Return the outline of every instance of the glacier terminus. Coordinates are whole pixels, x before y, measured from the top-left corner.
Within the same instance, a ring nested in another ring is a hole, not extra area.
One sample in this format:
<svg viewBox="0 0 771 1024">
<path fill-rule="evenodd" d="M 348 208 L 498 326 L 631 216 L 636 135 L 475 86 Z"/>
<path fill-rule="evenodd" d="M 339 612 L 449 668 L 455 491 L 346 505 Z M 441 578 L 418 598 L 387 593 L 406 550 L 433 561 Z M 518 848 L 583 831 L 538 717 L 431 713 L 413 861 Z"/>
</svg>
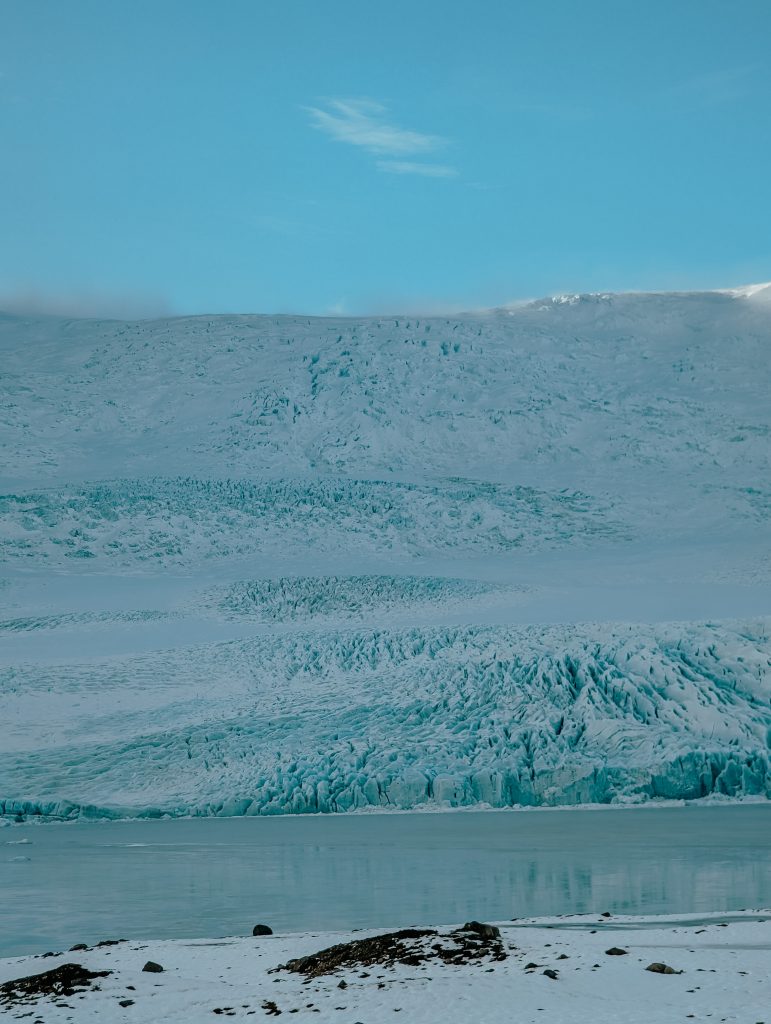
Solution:
<svg viewBox="0 0 771 1024">
<path fill-rule="evenodd" d="M 204 316 L 128 322 L 13 315 L 0 316 L 0 719 L 2 730 L 0 812 L 8 818 L 220 816 L 477 806 L 547 806 L 771 796 L 771 286 L 715 292 L 562 296 L 464 316 L 323 318 L 292 316 Z"/>
</svg>

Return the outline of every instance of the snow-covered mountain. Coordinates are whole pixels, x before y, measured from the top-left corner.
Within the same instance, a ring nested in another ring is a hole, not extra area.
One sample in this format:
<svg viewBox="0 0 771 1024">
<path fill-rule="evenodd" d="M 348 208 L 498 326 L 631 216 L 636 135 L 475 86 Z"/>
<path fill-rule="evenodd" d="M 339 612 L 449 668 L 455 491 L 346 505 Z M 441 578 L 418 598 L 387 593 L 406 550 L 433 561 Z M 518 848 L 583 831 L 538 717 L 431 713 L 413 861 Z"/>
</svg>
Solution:
<svg viewBox="0 0 771 1024">
<path fill-rule="evenodd" d="M 0 804 L 7 813 L 252 813 L 442 804 L 561 803 L 771 793 L 771 286 L 706 293 L 567 296 L 461 317 L 336 318 L 221 316 L 131 322 L 0 316 L 0 745 Z"/>
</svg>

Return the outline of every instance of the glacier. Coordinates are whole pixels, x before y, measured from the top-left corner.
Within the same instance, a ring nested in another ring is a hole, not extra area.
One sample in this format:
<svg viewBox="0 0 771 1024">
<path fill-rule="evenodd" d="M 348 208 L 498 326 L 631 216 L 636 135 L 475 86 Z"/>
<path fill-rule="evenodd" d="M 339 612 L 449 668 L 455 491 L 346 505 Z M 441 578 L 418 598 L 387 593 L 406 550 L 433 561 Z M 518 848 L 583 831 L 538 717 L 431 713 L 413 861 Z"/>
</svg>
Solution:
<svg viewBox="0 0 771 1024">
<path fill-rule="evenodd" d="M 720 292 L 568 296 L 463 316 L 342 318 L 218 316 L 131 322 L 0 315 L 0 815 L 54 818 L 343 812 L 363 808 L 566 805 L 771 796 L 771 360 L 771 286 Z"/>
</svg>

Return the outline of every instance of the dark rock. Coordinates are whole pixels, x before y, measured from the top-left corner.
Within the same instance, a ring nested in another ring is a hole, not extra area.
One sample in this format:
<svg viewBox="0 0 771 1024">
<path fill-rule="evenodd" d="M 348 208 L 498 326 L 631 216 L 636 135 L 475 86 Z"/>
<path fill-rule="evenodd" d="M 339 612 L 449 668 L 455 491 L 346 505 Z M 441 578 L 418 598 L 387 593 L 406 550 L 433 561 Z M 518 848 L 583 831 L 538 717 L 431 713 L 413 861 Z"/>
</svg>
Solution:
<svg viewBox="0 0 771 1024">
<path fill-rule="evenodd" d="M 339 982 L 337 987 L 341 989 L 344 989 L 348 987 L 346 981 L 342 978 Z"/>
<path fill-rule="evenodd" d="M 530 963 L 526 964 L 524 969 L 527 970 L 537 969 L 537 968 L 542 965 L 539 965 L 533 962 L 528 962 Z"/>
<path fill-rule="evenodd" d="M 484 938 L 489 939 L 500 938 L 500 931 L 498 927 L 476 921 L 472 921 L 466 923 L 461 930 L 474 932 Z"/>
<path fill-rule="evenodd" d="M 396 964 L 418 967 L 430 962 L 439 962 L 447 965 L 478 964 L 483 959 L 498 961 L 506 959 L 507 955 L 500 938 L 488 938 L 478 933 L 458 930 L 448 934 L 440 934 L 436 930 L 408 928 L 332 946 L 317 953 L 290 961 L 275 969 L 303 974 L 308 978 L 379 965 L 385 967 L 392 967 Z"/>
<path fill-rule="evenodd" d="M 147 961 L 142 969 L 143 972 L 156 973 L 160 973 L 164 971 L 164 968 L 159 964 L 155 962 L 151 961 Z"/>
<path fill-rule="evenodd" d="M 604 918 L 608 918 L 612 917 L 612 913 L 605 911 L 607 912 L 603 912 L 600 916 Z"/>
<path fill-rule="evenodd" d="M 263 924 L 258 924 L 254 926 L 252 934 L 254 936 L 263 936 L 272 935 L 273 933 L 272 929 L 268 926 Z"/>
<path fill-rule="evenodd" d="M 278 1008 L 277 1004 L 273 1001 L 266 1001 L 261 1004 L 263 1010 L 265 1010 L 266 1015 L 273 1015 L 275 1016 L 280 1015 L 282 1011 Z"/>
<path fill-rule="evenodd" d="M 360 939 L 330 947 L 315 954 L 290 961 L 281 968 L 296 973 L 302 973 L 309 977 L 317 977 L 340 969 L 369 966 L 378 963 L 389 966 L 402 961 L 403 957 L 411 952 L 415 946 L 409 942 L 438 934 L 433 930 L 404 929 L 400 931 L 365 939 Z"/>
<path fill-rule="evenodd" d="M 97 943 L 95 948 L 99 948 L 112 946 L 127 942 L 127 939 L 121 939 L 117 940 L 103 940 Z"/>
<path fill-rule="evenodd" d="M 551 969 L 547 969 L 543 971 L 543 975 L 553 980 L 558 980 L 558 974 L 556 970 Z"/>
<path fill-rule="evenodd" d="M 79 943 L 70 947 L 70 951 L 83 951 L 88 949 L 87 944 L 83 943 Z"/>
<path fill-rule="evenodd" d="M 134 1005 L 134 1001 L 131 999 L 125 999 L 119 1001 L 119 1005 L 122 1007 L 127 1007 L 133 1005 Z"/>
<path fill-rule="evenodd" d="M 628 951 L 618 947 L 614 946 L 606 950 L 606 955 L 615 956 L 628 955 Z"/>
<path fill-rule="evenodd" d="M 682 970 L 679 971 L 664 963 L 660 962 L 654 962 L 647 966 L 645 969 L 650 972 L 661 974 L 683 974 Z"/>
<path fill-rule="evenodd" d="M 67 963 L 47 972 L 9 981 L 0 986 L 0 1003 L 10 1003 L 25 1002 L 41 996 L 60 997 L 68 997 L 89 987 L 94 979 L 111 975 L 110 971 L 91 972 L 79 964 Z"/>
</svg>

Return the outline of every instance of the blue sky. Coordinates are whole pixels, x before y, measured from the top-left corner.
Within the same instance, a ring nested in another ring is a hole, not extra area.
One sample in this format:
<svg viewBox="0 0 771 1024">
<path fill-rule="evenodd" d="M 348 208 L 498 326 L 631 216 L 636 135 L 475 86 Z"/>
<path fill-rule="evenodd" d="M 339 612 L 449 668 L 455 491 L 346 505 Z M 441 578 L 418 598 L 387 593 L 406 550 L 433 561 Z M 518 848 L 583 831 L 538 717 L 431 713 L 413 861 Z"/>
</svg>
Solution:
<svg viewBox="0 0 771 1024">
<path fill-rule="evenodd" d="M 464 0 L 326 0 L 226 0 L 218 4 L 196 0 L 0 0 L 0 305 L 139 316 L 156 312 L 347 312 L 468 308 L 563 291 L 714 287 L 771 279 L 771 2 L 767 0 Z"/>
</svg>

